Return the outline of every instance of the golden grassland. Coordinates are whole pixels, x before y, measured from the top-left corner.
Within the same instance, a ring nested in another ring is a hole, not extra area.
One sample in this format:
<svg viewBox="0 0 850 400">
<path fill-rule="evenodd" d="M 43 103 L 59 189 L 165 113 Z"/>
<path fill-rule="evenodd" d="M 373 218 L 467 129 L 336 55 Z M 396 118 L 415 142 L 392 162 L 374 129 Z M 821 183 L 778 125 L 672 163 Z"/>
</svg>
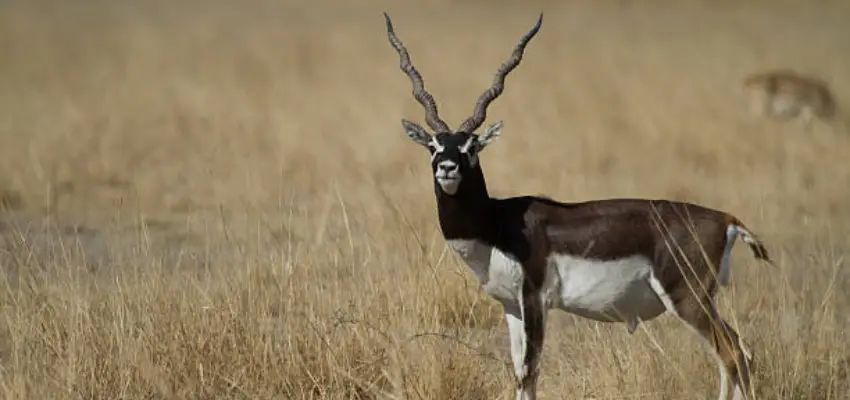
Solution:
<svg viewBox="0 0 850 400">
<path fill-rule="evenodd" d="M 779 66 L 817 75 L 831 83 L 840 100 L 850 97 L 850 10 L 839 2 L 602 2 L 368 1 L 357 6 L 323 0 L 307 2 L 95 1 L 37 1 L 5 1 L 0 8 L 0 247 L 0 396 L 7 399 L 66 398 L 508 399 L 513 395 L 505 327 L 500 307 L 481 293 L 470 272 L 445 247 L 437 226 L 427 154 L 403 136 L 399 118 L 423 119 L 386 37 L 380 12 L 387 8 L 450 126 L 459 123 L 541 9 L 545 11 L 545 24 L 489 115 L 506 121 L 504 137 L 484 153 L 482 162 L 493 195 L 544 194 L 566 202 L 609 197 L 663 197 L 692 201 L 733 212 L 765 239 L 779 265 L 773 269 L 736 250 L 732 285 L 721 292 L 720 307 L 754 349 L 756 394 L 763 399 L 850 399 L 850 278 L 844 257 L 850 252 L 850 135 L 842 125 L 817 124 L 812 132 L 746 115 L 740 84 L 746 73 Z M 596 323 L 553 311 L 549 325 L 540 390 L 543 399 L 703 399 L 716 397 L 717 372 L 712 358 L 688 330 L 668 315 L 646 324 L 631 336 L 622 325 Z"/>
</svg>

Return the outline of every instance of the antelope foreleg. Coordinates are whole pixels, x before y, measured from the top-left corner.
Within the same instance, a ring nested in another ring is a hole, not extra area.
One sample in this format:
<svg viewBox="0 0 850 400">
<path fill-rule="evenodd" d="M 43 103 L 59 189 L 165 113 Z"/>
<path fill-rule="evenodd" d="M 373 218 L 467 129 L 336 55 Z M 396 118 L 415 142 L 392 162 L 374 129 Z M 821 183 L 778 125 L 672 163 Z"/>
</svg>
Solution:
<svg viewBox="0 0 850 400">
<path fill-rule="evenodd" d="M 536 400 L 536 385 L 540 370 L 540 363 L 546 323 L 547 312 L 539 296 L 535 294 L 530 296 L 524 296 L 516 303 L 504 305 L 510 337 L 511 353 L 516 381 L 516 400 Z"/>
</svg>

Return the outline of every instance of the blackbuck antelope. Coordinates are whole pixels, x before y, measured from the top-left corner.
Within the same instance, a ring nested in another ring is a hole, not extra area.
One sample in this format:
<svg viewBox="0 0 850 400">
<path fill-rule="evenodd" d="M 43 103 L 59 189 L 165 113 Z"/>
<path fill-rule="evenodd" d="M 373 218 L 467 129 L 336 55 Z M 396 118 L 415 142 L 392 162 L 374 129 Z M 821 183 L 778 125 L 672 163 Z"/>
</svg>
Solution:
<svg viewBox="0 0 850 400">
<path fill-rule="evenodd" d="M 833 94 L 826 83 L 818 79 L 787 70 L 775 70 L 748 75 L 743 81 L 743 88 L 748 98 L 750 112 L 757 116 L 764 116 L 780 120 L 785 120 L 800 117 L 803 127 L 809 129 L 815 117 L 825 122 L 831 121 L 836 114 L 836 102 Z"/>
<path fill-rule="evenodd" d="M 502 93 L 506 76 L 519 65 L 525 48 L 541 27 L 542 19 L 522 38 L 509 59 L 498 69 L 492 86 L 479 97 L 473 113 L 455 132 L 439 117 L 435 100 L 425 89 L 422 78 L 412 63 L 406 48 L 395 34 L 391 20 L 385 12 L 388 39 L 400 56 L 400 66 L 413 82 L 413 96 L 425 109 L 425 119 L 433 135 L 414 122 L 401 120 L 407 137 L 429 150 L 440 226 L 448 245 L 469 265 L 488 295 L 503 304 L 510 336 L 511 351 L 517 382 L 516 399 L 535 399 L 548 310 L 557 308 L 595 321 L 622 322 L 632 334 L 640 323 L 669 312 L 699 333 L 715 352 L 721 373 L 720 399 L 729 398 L 731 381 L 734 398 L 743 398 L 748 393 L 750 356 L 736 332 L 718 314 L 714 301 L 718 286 L 728 284 L 730 274 L 730 253 L 738 235 L 750 247 L 756 258 L 771 262 L 763 244 L 733 215 L 694 204 L 667 200 L 611 199 L 568 204 L 545 198 L 528 196 L 498 199 L 489 196 L 478 155 L 501 135 L 501 121 L 486 127 L 481 135 L 473 133 L 484 123 L 488 105 Z"/>
</svg>

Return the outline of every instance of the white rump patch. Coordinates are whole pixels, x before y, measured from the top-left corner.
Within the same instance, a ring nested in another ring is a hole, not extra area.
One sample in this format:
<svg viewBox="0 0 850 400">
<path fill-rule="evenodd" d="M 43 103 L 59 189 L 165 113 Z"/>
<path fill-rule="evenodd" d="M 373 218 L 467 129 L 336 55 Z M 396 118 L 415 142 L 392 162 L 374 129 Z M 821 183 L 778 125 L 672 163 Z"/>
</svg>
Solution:
<svg viewBox="0 0 850 400">
<path fill-rule="evenodd" d="M 718 282 L 721 286 L 727 286 L 730 280 L 731 272 L 731 253 L 738 235 L 740 231 L 736 225 L 731 224 L 727 227 L 726 234 L 726 245 L 725 245 L 717 278 Z"/>
</svg>

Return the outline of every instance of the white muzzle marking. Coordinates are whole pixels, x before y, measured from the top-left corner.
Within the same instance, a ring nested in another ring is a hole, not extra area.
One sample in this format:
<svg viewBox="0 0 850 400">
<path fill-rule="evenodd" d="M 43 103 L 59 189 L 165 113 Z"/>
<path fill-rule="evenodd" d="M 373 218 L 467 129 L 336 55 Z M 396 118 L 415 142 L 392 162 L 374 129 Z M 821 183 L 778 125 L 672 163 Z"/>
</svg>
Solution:
<svg viewBox="0 0 850 400">
<path fill-rule="evenodd" d="M 458 170 L 458 165 L 453 161 L 447 160 L 445 161 L 441 161 L 437 166 L 437 170 L 435 173 L 435 178 L 442 189 L 446 194 L 453 195 L 458 191 L 461 178 L 461 176 Z"/>
</svg>

